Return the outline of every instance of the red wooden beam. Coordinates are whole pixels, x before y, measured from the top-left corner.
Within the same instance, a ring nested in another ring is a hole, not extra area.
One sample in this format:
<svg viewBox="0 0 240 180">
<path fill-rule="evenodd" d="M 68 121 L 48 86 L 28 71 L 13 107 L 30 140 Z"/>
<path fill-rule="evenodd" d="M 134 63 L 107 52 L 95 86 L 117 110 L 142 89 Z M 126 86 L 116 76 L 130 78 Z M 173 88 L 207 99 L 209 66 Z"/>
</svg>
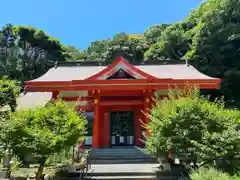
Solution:
<svg viewBox="0 0 240 180">
<path fill-rule="evenodd" d="M 178 85 L 172 84 L 151 84 L 141 85 L 135 84 L 115 85 L 111 84 L 113 85 L 103 86 L 99 85 L 91 86 L 86 85 L 66 86 L 53 87 L 33 86 L 26 86 L 25 90 L 28 92 L 44 92 L 51 91 L 49 92 L 58 91 L 70 91 L 89 90 L 94 90 L 94 89 L 102 91 L 106 90 L 111 91 L 116 91 L 123 90 L 121 91 L 128 90 L 144 90 L 142 89 L 148 90 L 167 89 L 171 88 L 174 89 L 183 89 L 187 86 L 184 84 L 176 84 Z M 202 89 L 214 89 L 219 88 L 219 84 L 215 84 L 214 83 L 210 84 L 198 84 L 198 87 Z"/>
<path fill-rule="evenodd" d="M 52 86 L 56 85 L 60 86 L 62 85 L 67 86 L 74 85 L 78 86 L 81 85 L 85 86 L 90 85 L 96 87 L 94 86 L 104 85 L 109 86 L 113 85 L 140 84 L 165 84 L 163 83 L 170 84 L 177 84 L 175 85 L 182 84 L 187 84 L 185 83 L 194 84 L 216 84 L 219 86 L 221 82 L 221 80 L 219 79 L 172 79 L 166 78 L 168 79 L 142 79 L 122 80 L 82 80 L 62 81 L 29 81 L 25 82 L 25 86 L 46 86 L 50 85 Z"/>
<path fill-rule="evenodd" d="M 101 91 L 101 96 L 146 96 L 144 95 L 154 93 L 153 90 L 147 90 L 143 89 L 145 90 L 130 90 L 132 91 L 124 90 L 120 90 L 116 91 L 108 90 Z"/>
<path fill-rule="evenodd" d="M 62 97 L 62 100 L 69 101 L 93 101 L 94 98 L 92 97 L 86 96 L 88 97 L 79 97 L 75 96 L 77 97 Z"/>
<path fill-rule="evenodd" d="M 141 109 L 143 105 L 143 104 L 139 105 L 128 105 L 120 106 L 116 105 L 106 106 L 104 107 L 110 107 L 108 108 L 112 111 L 134 111 L 136 109 Z"/>
<path fill-rule="evenodd" d="M 91 104 L 87 104 L 89 105 L 82 106 L 78 105 L 77 107 L 76 105 L 76 110 L 78 111 L 89 112 L 93 112 L 94 108 L 95 107 Z"/>
<path fill-rule="evenodd" d="M 138 105 L 142 105 L 143 103 L 143 101 L 141 100 L 130 100 L 132 101 L 126 100 L 127 101 L 121 100 L 117 100 L 119 101 L 101 101 L 100 104 L 102 106 L 115 106 L 113 105 L 123 106 Z"/>
</svg>

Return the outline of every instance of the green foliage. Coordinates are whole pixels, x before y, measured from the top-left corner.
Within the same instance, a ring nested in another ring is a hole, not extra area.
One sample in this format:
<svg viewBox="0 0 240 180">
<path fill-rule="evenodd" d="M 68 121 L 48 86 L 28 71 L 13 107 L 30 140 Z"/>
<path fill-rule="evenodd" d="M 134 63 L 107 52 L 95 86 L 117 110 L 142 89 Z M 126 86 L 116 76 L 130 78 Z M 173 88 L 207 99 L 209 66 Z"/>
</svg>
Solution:
<svg viewBox="0 0 240 180">
<path fill-rule="evenodd" d="M 0 155 L 1 159 L 4 155 L 8 154 L 9 146 L 9 138 L 7 135 L 7 127 L 6 129 L 7 124 L 9 121 L 11 112 L 15 112 L 17 105 L 17 98 L 20 92 L 20 88 L 17 86 L 16 81 L 11 80 L 6 77 L 2 77 L 4 78 L 0 79 L 0 120 L 1 118 L 0 125 Z M 10 166 L 7 166 L 8 171 L 8 175 L 9 175 L 11 171 Z M 12 164 L 12 168 L 17 166 L 14 165 L 17 165 L 14 160 L 14 164 Z"/>
<path fill-rule="evenodd" d="M 17 105 L 16 103 L 16 99 L 18 96 L 20 92 L 20 88 L 17 86 L 16 81 L 11 80 L 5 77 L 4 76 L 1 80 L 0 78 L 0 109 L 4 107 L 9 108 L 5 106 L 9 106 L 12 112 L 15 111 Z"/>
<path fill-rule="evenodd" d="M 148 51 L 146 51 L 144 55 L 146 59 L 151 60 L 162 60 L 170 58 L 173 59 L 179 59 L 183 57 L 189 49 L 188 38 L 186 34 L 182 24 L 180 23 L 176 23 L 166 28 L 161 34 L 161 39 L 155 44 L 150 47 Z"/>
<path fill-rule="evenodd" d="M 114 60 L 116 58 L 121 55 L 128 59 L 131 63 L 137 62 L 143 59 L 144 53 L 148 48 L 148 42 L 143 38 L 130 38 L 132 37 L 124 33 L 120 33 L 116 35 L 115 35 L 111 41 L 109 42 L 109 46 L 107 51 L 105 55 L 106 59 L 106 61 L 110 62 Z"/>
<path fill-rule="evenodd" d="M 221 158 L 225 160 L 228 167 L 232 166 L 231 172 L 239 165 L 234 159 L 240 155 L 240 149 L 239 145 L 240 139 L 240 132 L 236 130 L 237 125 L 237 121 L 239 121 L 240 116 L 240 112 L 236 110 L 229 110 L 224 108 L 224 103 L 221 101 L 210 102 L 203 97 L 199 96 L 197 89 L 192 92 L 192 90 L 186 90 L 182 93 L 171 92 L 169 101 L 166 99 L 160 102 L 158 102 L 156 107 L 152 109 L 151 113 L 149 115 L 151 121 L 147 127 L 150 129 L 151 135 L 147 139 L 147 147 L 150 152 L 157 157 L 165 156 L 171 150 L 176 156 L 180 157 L 184 155 L 196 162 L 207 163 L 213 165 L 215 159 Z"/>
<path fill-rule="evenodd" d="M 85 53 L 86 52 L 81 52 L 79 49 L 74 46 L 70 46 L 72 45 L 66 47 L 66 49 L 67 53 L 68 51 L 69 57 L 68 59 L 67 57 L 67 61 L 70 61 L 83 60 L 87 59 L 87 57 Z"/>
<path fill-rule="evenodd" d="M 20 26 L 6 25 L 0 32 L 0 69 L 1 75 L 7 75 L 13 79 L 17 79 L 21 81 L 32 79 L 37 77 L 41 75 L 46 72 L 49 68 L 53 66 L 55 61 L 64 61 L 70 57 L 65 47 L 56 39 L 49 36 L 44 32 L 35 28 L 26 26 Z"/>
<path fill-rule="evenodd" d="M 115 35 L 112 39 L 108 39 L 100 41 L 96 41 L 92 43 L 91 44 L 85 51 L 87 55 L 89 60 L 105 61 L 109 63 L 110 63 L 114 60 L 119 56 L 123 56 L 128 59 L 131 63 L 137 62 L 143 59 L 144 52 L 148 49 L 149 46 L 147 40 L 143 37 L 144 38 L 139 38 L 139 36 L 132 36 L 125 33 L 120 33 Z"/>
<path fill-rule="evenodd" d="M 86 120 L 83 115 L 77 113 L 74 108 L 61 101 L 58 101 L 53 104 L 49 103 L 46 107 L 42 107 L 35 110 L 24 110 L 18 111 L 13 115 L 11 120 L 8 125 L 8 130 L 7 135 L 10 139 L 12 148 L 15 154 L 21 156 L 31 152 L 32 155 L 39 156 L 46 160 L 49 156 L 55 153 L 58 153 L 64 149 L 72 146 L 78 142 L 79 138 L 82 138 L 85 134 L 85 128 Z"/>
<path fill-rule="evenodd" d="M 26 26 L 15 26 L 13 32 L 14 30 L 14 35 L 15 34 L 21 38 L 20 41 L 20 46 L 24 49 L 29 48 L 30 45 L 30 47 L 32 52 L 31 52 L 33 56 L 37 56 L 40 55 L 40 56 L 44 53 L 46 53 L 45 56 L 53 61 L 63 61 L 69 56 L 67 56 L 65 47 L 60 43 L 58 39 L 51 37 L 44 32 L 44 31 L 36 29 L 37 28 Z"/>
<path fill-rule="evenodd" d="M 195 26 L 189 31 L 192 36 L 191 50 L 187 53 L 185 57 L 189 59 L 195 60 L 196 67 L 201 71 L 206 74 L 211 76 L 218 77 L 223 79 L 221 90 L 224 95 L 226 102 L 230 105 L 239 107 L 240 97 L 237 88 L 235 88 L 239 86 L 239 80 L 238 82 L 240 72 L 238 70 L 240 66 L 238 59 L 239 59 L 239 55 L 238 51 L 240 23 L 239 22 L 240 12 L 239 10 L 240 6 L 240 2 L 237 0 L 224 0 L 220 1 L 214 0 L 208 0 L 187 19 L 186 22 L 194 21 Z"/>
<path fill-rule="evenodd" d="M 47 159 L 46 164 L 47 166 L 51 165 L 62 164 L 66 164 L 72 161 L 73 156 L 72 151 L 72 149 L 70 148 L 66 148 L 64 149 L 58 153 L 55 153 L 53 154 Z"/>
<path fill-rule="evenodd" d="M 146 38 L 149 44 L 153 44 L 159 42 L 157 41 L 161 40 L 162 32 L 170 25 L 166 24 L 155 24 L 157 25 L 153 25 L 147 29 L 144 33 L 144 35 Z"/>
<path fill-rule="evenodd" d="M 21 162 L 19 158 L 15 156 L 11 159 L 11 172 L 14 171 L 18 170 L 20 167 L 20 163 L 21 165 L 20 161 Z"/>
<path fill-rule="evenodd" d="M 98 40 L 91 43 L 89 47 L 85 50 L 85 52 L 87 55 L 87 59 L 92 60 L 100 61 L 104 62 L 105 60 L 105 55 L 108 49 L 108 45 L 110 41 L 110 39 L 105 39 L 107 40 Z"/>
<path fill-rule="evenodd" d="M 210 167 L 211 168 L 201 168 L 197 171 L 192 173 L 191 175 L 191 179 L 194 180 L 204 180 L 202 179 L 207 180 L 237 180 L 239 179 L 235 176 L 232 176 L 232 177 L 226 173 L 224 173 L 221 171 L 219 171 L 215 169 Z"/>
<path fill-rule="evenodd" d="M 195 10 L 191 11 L 190 15 L 182 22 L 173 24 L 161 32 L 161 36 L 157 43 L 151 45 L 144 55 L 146 59 L 150 60 L 177 59 L 181 58 L 191 60 L 197 69 L 209 76 L 221 78 L 223 81 L 221 88 L 221 94 L 223 95 L 228 106 L 240 107 L 240 96 L 238 92 L 239 80 L 240 74 L 239 70 L 240 64 L 238 60 L 239 58 L 239 37 L 240 24 L 239 20 L 240 14 L 240 1 L 236 0 L 208 0 L 203 3 Z"/>
</svg>

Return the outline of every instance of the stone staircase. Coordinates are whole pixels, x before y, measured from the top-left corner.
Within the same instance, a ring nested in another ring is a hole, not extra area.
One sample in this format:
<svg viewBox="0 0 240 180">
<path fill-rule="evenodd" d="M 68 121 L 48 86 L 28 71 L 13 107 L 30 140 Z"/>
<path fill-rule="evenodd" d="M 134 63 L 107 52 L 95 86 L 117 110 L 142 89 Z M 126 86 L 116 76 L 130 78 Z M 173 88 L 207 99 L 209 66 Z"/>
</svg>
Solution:
<svg viewBox="0 0 240 180">
<path fill-rule="evenodd" d="M 102 149 L 93 149 L 91 153 L 91 164 L 131 164 L 152 163 L 156 163 L 156 160 L 147 153 L 146 150 L 136 147 L 114 147 L 116 148 Z"/>
<path fill-rule="evenodd" d="M 88 180 L 189 180 L 190 179 L 186 177 L 188 176 L 182 177 L 181 172 L 172 170 L 171 171 L 167 171 L 159 172 L 159 178 L 157 179 L 156 176 L 156 172 L 154 172 L 151 165 L 149 164 L 141 164 L 142 166 L 137 165 L 139 164 L 119 164 L 124 166 L 114 165 L 108 165 L 104 164 L 106 165 L 98 165 L 100 166 L 93 165 L 93 167 L 94 171 L 89 173 L 88 177 L 82 178 L 80 178 L 80 173 L 76 172 L 77 173 L 69 173 L 64 176 L 60 177 L 62 178 L 57 178 L 57 180 L 83 180 L 81 179 Z"/>
<path fill-rule="evenodd" d="M 81 176 L 79 172 L 71 173 L 67 173 L 56 179 L 59 180 L 82 180 L 80 179 L 89 180 L 155 180 L 156 176 L 154 171 L 152 171 L 151 166 L 141 164 L 141 167 L 137 164 L 119 164 L 113 165 L 105 164 L 103 165 L 94 165 L 93 164 L 92 169 L 86 177 L 81 178 Z"/>
<path fill-rule="evenodd" d="M 92 150 L 90 162 L 91 164 L 91 169 L 86 179 L 99 180 L 156 180 L 156 174 L 155 170 L 157 166 L 156 160 L 147 154 L 146 151 L 137 147 L 116 147 L 118 148 L 104 149 L 96 149 Z M 181 173 L 180 171 L 166 171 L 160 173 L 161 178 L 157 180 L 177 180 Z M 80 173 L 69 173 L 65 176 L 60 178 L 60 180 L 81 180 Z"/>
</svg>

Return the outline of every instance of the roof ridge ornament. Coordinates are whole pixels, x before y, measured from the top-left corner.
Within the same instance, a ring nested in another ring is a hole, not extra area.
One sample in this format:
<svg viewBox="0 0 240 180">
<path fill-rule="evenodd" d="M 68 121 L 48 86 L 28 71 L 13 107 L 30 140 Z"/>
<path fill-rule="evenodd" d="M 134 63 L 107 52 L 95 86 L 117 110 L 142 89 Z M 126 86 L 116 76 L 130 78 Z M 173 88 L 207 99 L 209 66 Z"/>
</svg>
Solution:
<svg viewBox="0 0 240 180">
<path fill-rule="evenodd" d="M 55 61 L 54 66 L 55 70 L 58 66 L 58 61 Z"/>
<path fill-rule="evenodd" d="M 190 66 L 188 60 L 186 59 L 185 58 L 185 62 L 188 68 Z"/>
<path fill-rule="evenodd" d="M 182 58 L 180 58 L 180 60 L 184 60 L 185 62 L 185 64 L 188 68 L 190 66 L 189 63 L 188 59 Z"/>
</svg>

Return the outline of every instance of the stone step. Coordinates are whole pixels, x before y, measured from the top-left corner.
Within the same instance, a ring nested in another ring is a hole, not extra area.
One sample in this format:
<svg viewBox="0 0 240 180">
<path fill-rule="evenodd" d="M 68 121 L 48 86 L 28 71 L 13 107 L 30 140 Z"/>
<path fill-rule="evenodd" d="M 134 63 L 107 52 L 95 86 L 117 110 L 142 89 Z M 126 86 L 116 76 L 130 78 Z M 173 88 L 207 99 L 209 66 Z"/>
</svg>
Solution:
<svg viewBox="0 0 240 180">
<path fill-rule="evenodd" d="M 93 156 L 95 154 L 134 154 L 132 155 L 137 154 L 149 155 L 149 154 L 142 152 L 112 152 L 108 151 L 110 152 L 92 152 Z"/>
<path fill-rule="evenodd" d="M 136 164 L 141 163 L 139 164 L 152 163 L 156 163 L 157 161 L 153 158 L 127 158 L 129 157 L 121 158 L 115 158 L 111 157 L 107 158 L 101 157 L 103 158 L 99 158 L 91 159 L 90 162 L 92 164 Z"/>
<path fill-rule="evenodd" d="M 129 149 L 131 148 L 122 149 L 118 149 L 106 148 L 104 149 L 92 149 L 93 152 L 105 152 L 109 151 L 114 152 L 134 152 L 145 151 L 147 150 L 139 148 L 135 148 Z"/>
<path fill-rule="evenodd" d="M 123 147 L 121 148 L 102 148 L 94 149 L 92 150 L 100 151 L 104 151 L 109 150 L 109 149 L 113 151 L 117 151 L 122 150 L 123 151 L 128 150 L 132 151 L 141 149 L 143 148 L 135 147 Z"/>
<path fill-rule="evenodd" d="M 91 168 L 90 172 L 88 175 L 89 179 L 110 180 L 117 179 L 134 180 L 132 179 L 139 180 L 143 179 L 148 180 L 155 180 L 156 178 L 156 172 L 155 171 L 158 164 L 104 164 L 100 164 L 98 165 L 92 165 Z M 162 171 L 157 173 L 160 177 L 160 179 L 158 180 L 178 180 L 184 178 L 180 176 L 184 175 L 182 174 L 180 169 L 175 167 L 173 170 L 169 171 Z M 76 173 L 68 173 L 62 176 L 59 180 L 80 180 L 80 173 L 74 172 Z"/>
<path fill-rule="evenodd" d="M 128 155 L 130 156 L 135 155 L 148 156 L 150 155 L 139 152 L 130 153 L 130 152 L 123 153 L 121 152 L 115 152 L 113 153 L 109 152 L 106 152 L 102 153 L 94 153 L 90 154 L 93 156 L 100 155 L 109 155 L 107 156 L 116 155 Z"/>
<path fill-rule="evenodd" d="M 99 176 L 103 177 L 106 176 L 110 177 L 111 175 L 111 177 L 120 176 L 155 176 L 156 173 L 154 172 L 101 172 L 103 173 L 99 172 L 92 172 L 92 173 L 88 175 L 90 176 L 96 176 L 101 177 Z"/>
<path fill-rule="evenodd" d="M 133 147 L 131 148 L 108 148 L 96 149 L 92 149 L 92 152 L 110 152 L 108 151 L 115 152 L 133 152 L 146 151 L 146 149 L 141 148 L 137 147 Z"/>
<path fill-rule="evenodd" d="M 135 179 L 136 180 L 140 179 L 151 180 L 156 180 L 156 175 L 154 174 L 145 175 L 137 174 L 122 174 L 116 173 L 118 174 L 102 175 L 93 174 L 86 177 L 84 177 L 84 180 L 90 179 L 88 180 L 94 179 L 105 180 L 103 179 L 110 180 L 120 179 L 129 180 L 127 179 L 131 180 Z M 79 180 L 81 179 L 80 176 L 76 175 L 77 176 L 73 176 L 69 177 L 70 176 L 58 178 L 58 180 Z M 179 177 L 177 176 L 161 176 L 159 180 L 179 180 Z"/>
<path fill-rule="evenodd" d="M 152 171 L 140 172 L 142 171 L 132 171 L 128 172 L 124 171 L 114 172 L 96 172 L 92 171 L 94 172 L 90 173 L 89 172 L 89 176 L 156 176 L 156 172 Z M 164 171 L 166 172 L 162 171 L 164 172 L 158 173 L 161 177 L 175 177 L 182 176 L 182 174 L 178 172 L 168 171 Z"/>
<path fill-rule="evenodd" d="M 154 174 L 150 175 L 132 174 L 120 174 L 102 175 L 93 174 L 83 178 L 81 179 L 88 180 L 119 180 L 117 179 L 122 180 L 156 180 L 156 175 Z M 162 175 L 163 176 L 160 176 L 158 180 L 189 180 L 188 178 L 184 177 L 182 177 L 171 175 L 166 176 Z M 59 180 L 81 180 L 80 176 L 74 176 L 70 177 L 63 177 L 57 179 Z"/>
<path fill-rule="evenodd" d="M 99 176 L 94 176 L 90 178 L 93 180 L 156 180 L 156 176 L 113 176 L 115 177 L 111 176 L 103 176 L 105 177 Z"/>
<path fill-rule="evenodd" d="M 114 176 L 116 177 L 108 176 L 103 176 L 105 177 L 99 176 L 100 177 L 96 176 L 94 176 L 88 179 L 91 180 L 89 179 L 94 180 L 156 180 L 156 176 Z M 181 179 L 181 177 L 173 176 L 161 176 L 161 177 L 157 179 L 160 180 L 190 180 L 185 178 Z"/>
<path fill-rule="evenodd" d="M 107 157 L 105 158 L 110 157 L 117 159 L 115 158 L 124 158 L 125 157 L 130 158 L 134 158 L 134 159 L 138 158 L 142 158 L 145 159 L 143 158 L 147 159 L 152 158 L 151 156 L 143 155 L 129 155 L 125 154 L 127 155 L 122 154 L 108 155 L 101 154 L 97 155 L 91 155 L 91 157 L 92 159 L 97 158 Z"/>
<path fill-rule="evenodd" d="M 148 155 L 134 154 L 130 155 L 132 154 L 107 154 L 109 155 L 105 154 L 93 154 L 95 155 L 91 155 L 91 157 L 133 157 L 138 158 L 136 157 L 140 158 L 143 157 L 141 158 L 152 157 Z"/>
<path fill-rule="evenodd" d="M 156 176 L 114 176 L 116 177 L 108 176 L 101 177 L 96 176 L 92 176 L 94 177 L 84 178 L 84 180 L 156 180 Z M 169 177 L 161 177 L 157 180 L 189 180 L 187 179 L 179 179 L 179 177 L 171 176 L 167 176 Z M 64 178 L 57 179 L 60 180 L 82 180 L 78 177 L 72 178 L 62 177 Z"/>
<path fill-rule="evenodd" d="M 156 180 L 156 176 L 117 176 L 113 177 L 109 176 L 110 177 L 106 176 L 103 177 L 99 176 L 101 177 L 95 176 L 91 177 L 82 179 L 85 180 Z M 170 176 L 166 177 L 161 177 L 157 180 L 189 180 L 187 179 L 181 179 L 178 177 L 173 176 Z M 60 180 L 82 180 L 78 177 L 72 178 L 62 177 L 64 178 L 57 179 Z"/>
<path fill-rule="evenodd" d="M 128 155 L 148 155 L 148 154 L 141 152 L 112 152 L 108 151 L 110 152 L 92 152 L 92 155 L 115 155 L 119 154 Z"/>
<path fill-rule="evenodd" d="M 138 152 L 131 153 L 127 152 L 126 153 L 118 152 L 113 153 L 109 152 L 110 153 L 105 152 L 103 153 L 94 153 L 90 154 L 93 156 L 100 155 L 106 155 L 110 156 L 119 155 L 126 155 L 133 156 L 131 155 L 135 156 L 133 155 L 140 156 L 138 155 L 143 156 L 149 156 L 149 154 L 146 154 Z"/>
<path fill-rule="evenodd" d="M 146 151 L 137 149 L 95 149 L 97 150 L 92 150 L 91 155 L 92 157 L 101 156 L 129 156 L 144 157 L 148 157 L 150 156 Z"/>
<path fill-rule="evenodd" d="M 117 160 L 107 159 L 105 160 L 91 160 L 91 164 L 145 164 L 147 163 L 151 164 L 155 164 L 156 162 L 156 160 L 152 159 L 131 159 L 133 160 L 129 159 L 119 159 Z"/>
<path fill-rule="evenodd" d="M 94 177 L 84 178 L 84 180 L 156 180 L 156 177 L 154 176 L 114 176 L 116 177 L 108 176 L 110 177 L 106 176 L 103 177 L 99 176 L 92 176 Z M 63 178 L 57 180 L 82 180 L 78 177 L 74 177 L 76 178 Z M 162 179 L 165 180 L 173 180 L 171 179 Z"/>
</svg>

